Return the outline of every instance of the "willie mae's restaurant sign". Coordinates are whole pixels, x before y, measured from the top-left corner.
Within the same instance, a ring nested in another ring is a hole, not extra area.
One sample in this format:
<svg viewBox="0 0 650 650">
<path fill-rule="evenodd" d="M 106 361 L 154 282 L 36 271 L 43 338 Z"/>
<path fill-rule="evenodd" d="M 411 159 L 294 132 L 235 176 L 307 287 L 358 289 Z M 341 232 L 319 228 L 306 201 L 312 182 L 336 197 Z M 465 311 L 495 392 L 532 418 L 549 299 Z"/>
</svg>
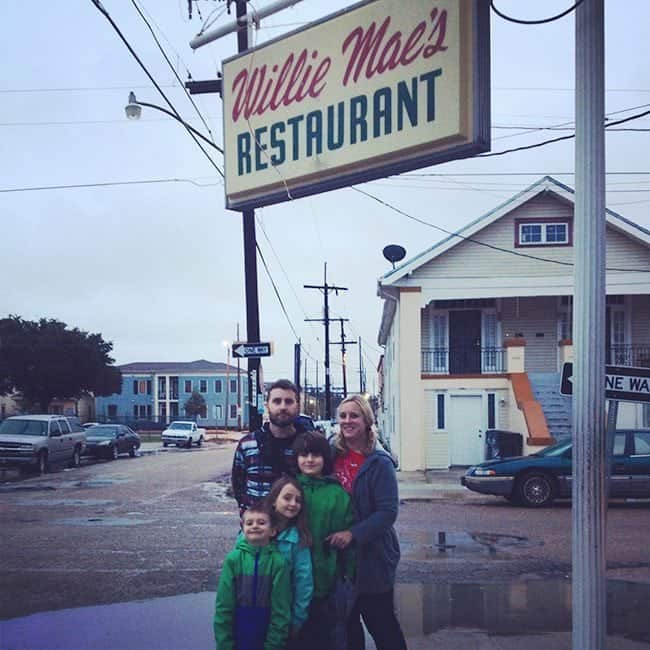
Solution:
<svg viewBox="0 0 650 650">
<path fill-rule="evenodd" d="M 485 0 L 373 0 L 359 4 L 223 62 L 224 133 L 226 206 L 233 209 L 245 209 L 296 198 L 471 155 L 489 149 L 489 3 Z"/>
</svg>

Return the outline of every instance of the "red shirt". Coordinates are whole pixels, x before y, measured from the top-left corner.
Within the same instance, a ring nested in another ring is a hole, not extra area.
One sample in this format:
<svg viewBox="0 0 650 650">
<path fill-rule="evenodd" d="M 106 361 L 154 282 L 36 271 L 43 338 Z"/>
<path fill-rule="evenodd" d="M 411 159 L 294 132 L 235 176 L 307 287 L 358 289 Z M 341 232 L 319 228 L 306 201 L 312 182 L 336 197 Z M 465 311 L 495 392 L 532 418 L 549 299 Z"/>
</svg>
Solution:
<svg viewBox="0 0 650 650">
<path fill-rule="evenodd" d="M 336 457 L 334 465 L 334 472 L 336 477 L 347 492 L 352 494 L 352 485 L 359 471 L 365 460 L 365 456 L 358 452 L 350 450 L 344 455 Z"/>
</svg>

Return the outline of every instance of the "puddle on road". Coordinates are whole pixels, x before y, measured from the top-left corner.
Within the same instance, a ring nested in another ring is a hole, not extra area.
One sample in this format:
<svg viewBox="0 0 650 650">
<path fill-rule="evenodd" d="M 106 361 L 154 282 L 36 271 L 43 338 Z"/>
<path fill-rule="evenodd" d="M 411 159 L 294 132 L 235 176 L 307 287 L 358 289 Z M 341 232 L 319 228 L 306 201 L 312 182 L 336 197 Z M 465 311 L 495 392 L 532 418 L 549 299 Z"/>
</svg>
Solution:
<svg viewBox="0 0 650 650">
<path fill-rule="evenodd" d="M 408 636 L 425 637 L 443 629 L 454 628 L 467 628 L 481 630 L 491 635 L 503 636 L 541 634 L 571 630 L 571 584 L 569 580 L 535 580 L 537 581 L 481 584 L 460 583 L 442 584 L 400 584 L 396 590 L 396 601 L 400 619 Z M 607 618 L 608 634 L 650 643 L 650 626 L 647 615 L 647 603 L 650 596 L 650 585 L 623 581 L 608 580 L 607 585 Z"/>
<path fill-rule="evenodd" d="M 136 519 L 132 518 L 118 517 L 109 517 L 105 518 L 101 517 L 96 517 L 82 518 L 68 518 L 50 521 L 50 523 L 58 525 L 98 526 L 131 526 L 148 524 L 152 524 L 155 520 Z"/>
<path fill-rule="evenodd" d="M 115 502 L 111 500 L 93 499 L 77 499 L 55 498 L 27 498 L 23 497 L 16 500 L 15 502 L 17 505 L 44 506 L 62 506 L 66 507 L 89 506 L 95 507 L 112 505 Z"/>
<path fill-rule="evenodd" d="M 436 533 L 422 533 L 415 535 L 412 541 L 401 539 L 402 555 L 404 559 L 417 560 L 440 560 L 460 558 L 477 555 L 499 560 L 511 558 L 521 551 L 543 545 L 543 541 L 537 541 L 521 536 L 480 532 L 452 532 L 440 531 Z"/>
<path fill-rule="evenodd" d="M 177 650 L 181 648 L 213 648 L 212 622 L 215 595 L 212 591 L 148 600 L 54 611 L 0 622 L 0 634 L 4 650 L 68 650 L 78 647 L 79 639 L 84 639 L 84 647 L 96 650 L 148 650 Z M 499 648 L 497 637 L 517 635 L 549 635 L 555 632 L 571 632 L 571 587 L 569 581 L 556 580 L 550 581 L 537 581 L 479 584 L 459 583 L 427 584 L 397 584 L 395 592 L 399 618 L 406 636 L 415 645 L 441 630 L 477 630 L 492 637 L 491 647 Z M 650 628 L 646 611 L 650 593 L 650 585 L 610 579 L 607 585 L 608 634 L 616 638 L 614 648 L 624 648 L 633 641 L 650 642 Z"/>
</svg>

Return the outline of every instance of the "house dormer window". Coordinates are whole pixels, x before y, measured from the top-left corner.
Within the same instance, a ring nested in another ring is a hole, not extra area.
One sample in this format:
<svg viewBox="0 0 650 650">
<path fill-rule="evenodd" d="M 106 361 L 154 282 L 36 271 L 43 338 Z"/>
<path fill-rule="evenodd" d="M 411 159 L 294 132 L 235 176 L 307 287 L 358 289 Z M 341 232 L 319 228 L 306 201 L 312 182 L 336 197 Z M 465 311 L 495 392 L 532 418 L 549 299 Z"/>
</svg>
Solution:
<svg viewBox="0 0 650 650">
<path fill-rule="evenodd" d="M 529 219 L 515 219 L 515 247 L 558 246 L 570 246 L 572 243 L 572 235 L 571 224 L 568 219 Z"/>
</svg>

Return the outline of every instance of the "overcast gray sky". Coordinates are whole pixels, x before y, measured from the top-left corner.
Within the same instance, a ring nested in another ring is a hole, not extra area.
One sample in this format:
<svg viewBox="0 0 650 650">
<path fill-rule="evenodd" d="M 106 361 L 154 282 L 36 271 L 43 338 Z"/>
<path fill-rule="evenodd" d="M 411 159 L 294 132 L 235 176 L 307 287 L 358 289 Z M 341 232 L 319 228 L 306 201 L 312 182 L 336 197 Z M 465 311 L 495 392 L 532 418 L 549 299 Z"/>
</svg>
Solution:
<svg viewBox="0 0 650 650">
<path fill-rule="evenodd" d="M 145 108 L 140 122 L 127 122 L 123 111 L 131 88 L 140 100 L 163 105 L 163 100 L 91 0 L 3 2 L 0 41 L 3 64 L 0 74 L 0 269 L 0 315 L 55 318 L 113 341 L 115 362 L 226 360 L 223 340 L 235 340 L 237 322 L 246 338 L 241 215 L 225 210 L 221 179 L 181 126 L 160 113 Z M 322 293 L 302 287 L 323 282 L 323 264 L 328 263 L 328 281 L 350 289 L 330 299 L 332 316 L 349 318 L 345 337 L 361 340 L 370 389 L 380 352 L 376 340 L 382 307 L 376 295 L 376 279 L 390 268 L 380 251 L 388 242 L 404 245 L 410 258 L 444 236 L 440 231 L 415 222 L 350 189 L 343 189 L 258 210 L 258 241 L 292 323 L 286 320 L 262 264 L 258 261 L 261 339 L 275 342 L 275 355 L 265 362 L 265 377 L 292 376 L 294 331 L 301 337 L 308 353 L 309 382 L 314 382 L 316 360 L 323 360 L 323 327 L 303 320 L 322 316 Z M 510 24 L 492 14 L 492 152 L 564 134 L 553 131 L 524 132 L 509 127 L 572 126 L 574 117 L 574 16 L 536 27 Z M 574 187 L 573 140 L 500 157 L 457 161 L 361 186 L 409 215 L 454 231 L 548 173 Z M 221 61 L 237 52 L 234 34 L 192 52 L 188 43 L 206 19 L 219 25 L 228 20 L 223 1 L 199 0 L 189 21 L 186 0 L 104 0 L 103 5 L 184 118 L 205 133 L 205 129 L 132 3 L 140 6 L 181 78 L 213 79 Z M 614 119 L 649 110 L 650 103 L 650 3 L 645 0 L 610 1 L 606 3 L 606 111 Z M 650 133 L 641 131 L 620 131 L 607 134 L 607 172 L 631 172 L 607 176 L 608 207 L 650 229 Z M 263 21 L 255 36 L 257 44 L 351 4 L 342 0 L 308 0 Z M 542 18 L 565 10 L 574 0 L 497 0 L 500 10 L 521 18 Z M 221 100 L 215 95 L 194 96 L 217 142 L 221 144 Z M 350 348 L 349 367 L 351 389 L 358 387 L 358 350 Z M 118 182 L 129 184 L 35 191 L 27 188 Z M 333 382 L 340 385 L 340 354 L 332 347 Z M 625 124 L 629 128 L 650 129 L 649 117 Z"/>
</svg>

